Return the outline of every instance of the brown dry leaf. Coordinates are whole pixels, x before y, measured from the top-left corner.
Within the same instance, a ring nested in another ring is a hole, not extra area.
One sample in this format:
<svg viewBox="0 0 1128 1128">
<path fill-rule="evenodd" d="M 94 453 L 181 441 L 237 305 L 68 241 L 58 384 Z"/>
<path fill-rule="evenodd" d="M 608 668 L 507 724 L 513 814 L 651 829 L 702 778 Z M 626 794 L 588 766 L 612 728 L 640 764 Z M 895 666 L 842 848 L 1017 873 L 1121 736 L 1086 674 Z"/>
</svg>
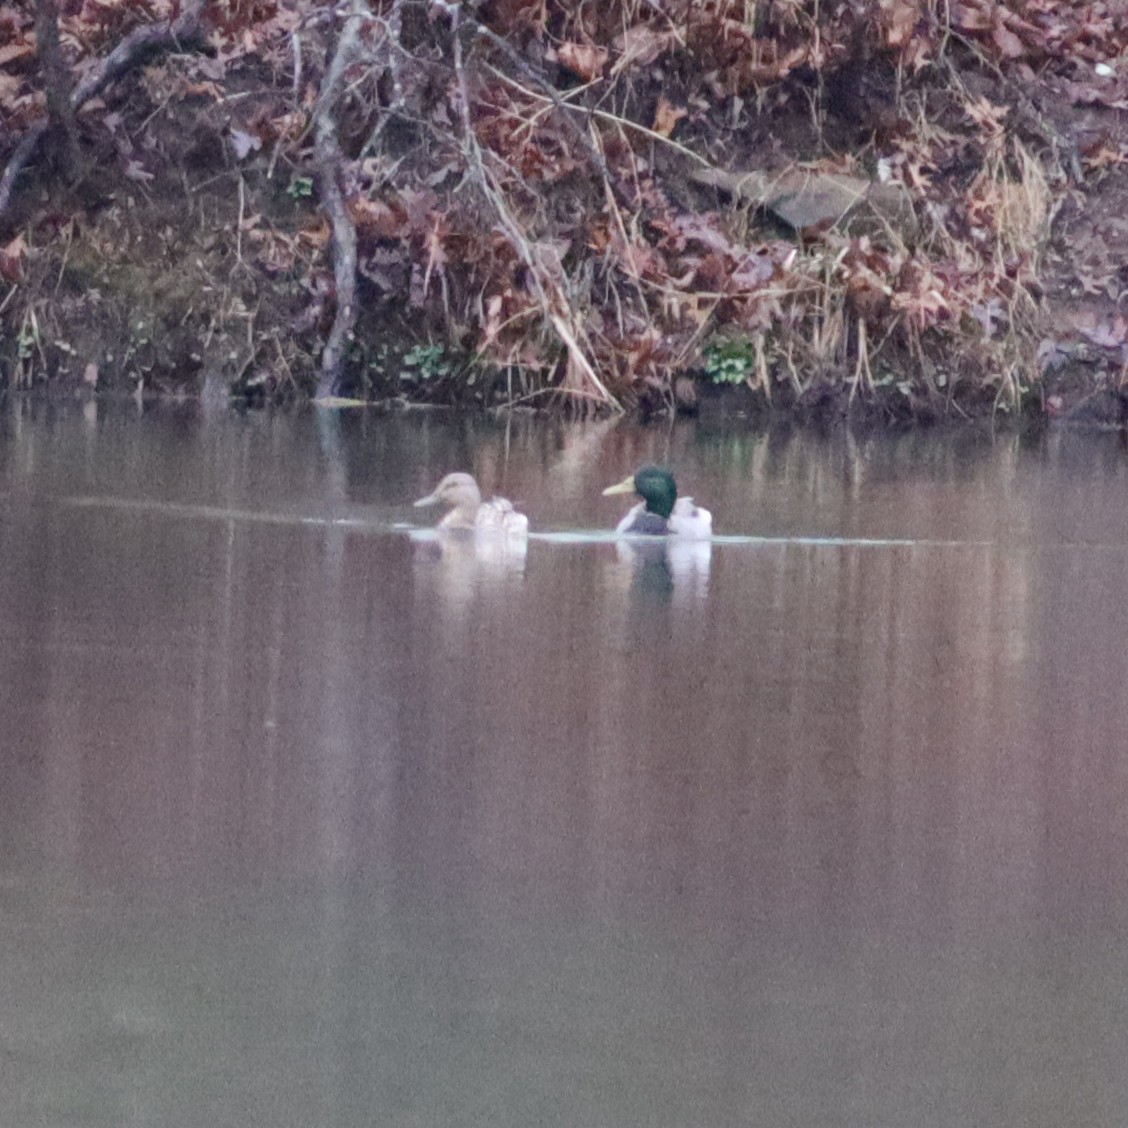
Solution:
<svg viewBox="0 0 1128 1128">
<path fill-rule="evenodd" d="M 389 239 L 398 239 L 408 235 L 408 226 L 405 214 L 398 208 L 394 209 L 383 201 L 364 197 L 355 197 L 349 201 L 349 210 L 358 228 L 361 232 L 376 238 Z"/>
<path fill-rule="evenodd" d="M 291 270 L 296 262 L 296 248 L 293 241 L 276 232 L 257 230 L 250 233 L 252 242 L 257 243 L 257 264 L 270 273 L 278 274 Z"/>
<path fill-rule="evenodd" d="M 757 41 L 757 48 L 739 61 L 719 72 L 724 88 L 731 92 L 742 90 L 750 85 L 757 86 L 776 82 L 784 78 L 793 70 L 805 64 L 818 69 L 819 60 L 814 57 L 810 45 L 801 45 L 782 55 L 778 55 L 778 45 L 771 41 Z"/>
<path fill-rule="evenodd" d="M 630 278 L 664 278 L 667 273 L 663 260 L 659 254 L 648 246 L 634 243 L 625 244 L 619 239 L 615 239 L 611 248 L 618 261 L 619 266 Z"/>
<path fill-rule="evenodd" d="M 611 246 L 614 240 L 606 221 L 598 220 L 589 227 L 587 235 L 587 244 L 596 254 L 601 254 Z"/>
<path fill-rule="evenodd" d="M 846 282 L 847 293 L 853 310 L 864 322 L 875 323 L 889 305 L 889 289 L 880 276 L 868 267 L 862 266 L 855 269 Z"/>
<path fill-rule="evenodd" d="M 26 242 L 22 234 L 16 236 L 0 250 L 0 276 L 11 283 L 18 280 L 27 248 Z"/>
<path fill-rule="evenodd" d="M 1124 164 L 1128 159 L 1124 150 L 1118 147 L 1112 147 L 1108 142 L 1102 142 L 1096 150 L 1083 156 L 1083 166 L 1088 171 L 1095 171 L 1106 168 L 1114 167 Z"/>
<path fill-rule="evenodd" d="M 493 344 L 500 334 L 502 326 L 502 316 L 503 299 L 500 294 L 494 294 L 489 297 L 485 304 L 486 312 L 486 320 L 482 330 L 481 339 L 481 346 L 483 350 Z"/>
<path fill-rule="evenodd" d="M 1014 32 L 998 23 L 993 29 L 992 38 L 1003 57 L 1015 59 L 1025 56 L 1028 52 L 1022 40 Z"/>
<path fill-rule="evenodd" d="M 937 322 L 949 313 L 951 307 L 949 302 L 941 291 L 942 281 L 930 272 L 926 270 L 921 277 L 917 278 L 915 288 L 905 292 L 897 293 L 892 296 L 892 307 L 903 312 L 909 322 L 918 328 L 923 329 Z"/>
<path fill-rule="evenodd" d="M 987 98 L 980 97 L 974 100 L 970 100 L 965 103 L 964 110 L 968 116 L 987 136 L 998 136 L 1002 134 L 1002 123 L 1010 113 L 1010 107 L 992 104 Z"/>
<path fill-rule="evenodd" d="M 20 43 L 13 43 L 0 47 L 0 67 L 14 60 L 34 54 L 35 50 L 34 46 L 25 41 Z"/>
<path fill-rule="evenodd" d="M 607 63 L 609 55 L 608 50 L 593 45 L 573 42 L 564 42 L 556 50 L 555 54 L 559 63 L 589 83 L 600 77 Z"/>
<path fill-rule="evenodd" d="M 614 41 L 614 47 L 621 52 L 621 57 L 616 65 L 617 71 L 633 64 L 648 66 L 673 46 L 677 39 L 673 32 L 660 32 L 643 24 L 628 29 Z"/>
<path fill-rule="evenodd" d="M 447 253 L 443 245 L 443 229 L 442 217 L 436 214 L 434 222 L 426 234 L 424 244 L 427 256 L 426 268 L 428 276 L 436 269 L 441 272 L 449 260 Z"/>
<path fill-rule="evenodd" d="M 664 95 L 660 95 L 656 109 L 654 121 L 652 128 L 655 132 L 664 137 L 670 137 L 678 122 L 689 113 L 685 107 L 677 106 L 668 100 Z"/>
<path fill-rule="evenodd" d="M 880 6 L 882 10 L 886 44 L 893 49 L 902 48 L 909 42 L 921 14 L 919 5 L 913 0 L 880 0 Z"/>
<path fill-rule="evenodd" d="M 300 135 L 306 127 L 308 120 L 308 115 L 302 111 L 293 111 L 270 119 L 267 123 L 273 131 L 273 137 L 290 138 Z M 270 136 L 263 139 L 270 140 Z"/>
<path fill-rule="evenodd" d="M 319 216 L 315 221 L 302 229 L 298 235 L 299 240 L 316 250 L 320 250 L 328 243 L 331 232 L 328 220 L 323 216 Z"/>
<path fill-rule="evenodd" d="M 986 30 L 992 26 L 993 21 L 989 6 L 989 0 L 968 0 L 968 2 L 953 4 L 951 10 L 952 22 L 963 31 L 979 31 Z"/>
<path fill-rule="evenodd" d="M 188 97 L 193 96 L 206 96 L 215 101 L 219 101 L 224 97 L 223 92 L 219 86 L 214 82 L 208 81 L 189 83 L 184 87 L 184 96 Z"/>
</svg>

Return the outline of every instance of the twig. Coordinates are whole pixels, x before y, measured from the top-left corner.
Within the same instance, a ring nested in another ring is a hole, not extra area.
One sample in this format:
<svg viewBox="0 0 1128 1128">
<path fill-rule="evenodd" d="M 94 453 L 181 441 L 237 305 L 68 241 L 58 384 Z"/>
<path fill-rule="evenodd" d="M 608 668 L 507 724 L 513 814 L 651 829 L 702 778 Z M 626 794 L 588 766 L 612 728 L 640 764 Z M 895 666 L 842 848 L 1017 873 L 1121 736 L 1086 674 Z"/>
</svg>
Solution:
<svg viewBox="0 0 1128 1128">
<path fill-rule="evenodd" d="M 685 146 L 641 124 L 607 111 L 573 105 L 568 98 L 558 96 L 554 98 L 539 94 L 522 85 L 489 64 L 485 64 L 487 69 L 499 80 L 535 100 L 551 104 L 557 108 L 571 110 L 625 127 L 638 132 L 657 142 L 676 150 L 704 167 L 713 167 L 709 160 Z"/>
<path fill-rule="evenodd" d="M 578 340 L 576 329 L 565 320 L 564 311 L 570 308 L 559 283 L 536 258 L 523 231 L 507 205 L 502 191 L 487 167 L 470 118 L 470 96 L 463 59 L 459 25 L 460 9 L 441 0 L 434 1 L 450 14 L 452 20 L 454 65 L 459 97 L 459 111 L 470 170 L 495 211 L 510 244 L 526 266 L 544 315 L 555 330 L 573 362 L 595 389 L 592 398 L 613 409 L 621 410 L 621 406 L 599 377 Z M 602 157 L 596 152 L 595 159 L 602 166 Z"/>
<path fill-rule="evenodd" d="M 583 389 L 555 386 L 539 388 L 498 405 L 495 410 L 500 411 L 508 410 L 530 400 L 544 396 L 561 396 L 591 400 L 606 407 L 606 400 L 599 394 Z"/>
<path fill-rule="evenodd" d="M 336 297 L 335 317 L 323 350 L 316 397 L 323 399 L 340 394 L 347 343 L 353 332 L 356 319 L 357 238 L 355 225 L 348 210 L 342 183 L 344 157 L 340 147 L 335 114 L 347 69 L 356 52 L 363 22 L 367 14 L 365 0 L 353 0 L 325 75 L 313 113 L 314 129 L 314 160 L 318 175 L 321 201 L 331 223 Z"/>
<path fill-rule="evenodd" d="M 242 253 L 242 243 L 245 208 L 245 180 L 240 174 L 238 185 L 238 212 L 236 236 L 236 259 L 237 265 L 244 265 Z"/>
<path fill-rule="evenodd" d="M 451 19 L 455 40 L 455 49 L 459 63 L 461 58 L 461 47 L 457 32 L 463 22 L 474 30 L 477 36 L 490 42 L 508 58 L 518 71 L 526 75 L 545 92 L 544 96 L 558 109 L 567 108 L 553 85 L 533 68 L 528 60 L 503 38 L 465 12 L 464 7 L 449 0 L 430 0 L 431 5 L 445 12 Z M 568 114 L 563 119 L 567 126 L 587 152 L 605 179 L 613 182 L 602 156 L 592 145 L 583 128 Z"/>
</svg>

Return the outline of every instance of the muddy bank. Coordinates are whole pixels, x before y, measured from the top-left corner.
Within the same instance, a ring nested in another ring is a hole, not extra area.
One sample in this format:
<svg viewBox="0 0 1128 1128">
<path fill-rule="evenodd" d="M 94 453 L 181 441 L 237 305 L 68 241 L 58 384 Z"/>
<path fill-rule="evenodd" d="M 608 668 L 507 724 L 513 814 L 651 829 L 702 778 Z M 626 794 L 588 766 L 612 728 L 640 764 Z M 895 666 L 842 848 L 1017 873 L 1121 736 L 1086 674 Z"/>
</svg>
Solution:
<svg viewBox="0 0 1128 1128">
<path fill-rule="evenodd" d="M 36 52 L 32 14 L 0 17 L 0 99 L 9 193 L 0 185 L 0 371 L 8 388 L 196 396 L 264 404 L 333 393 L 375 401 L 577 410 L 702 411 L 921 422 L 999 414 L 1121 425 L 1128 328 L 1120 310 L 1128 248 L 1128 137 L 1119 117 L 1128 95 L 1119 60 L 1128 45 L 1128 18 L 1095 5 L 1048 19 L 1041 4 L 956 5 L 944 20 L 908 3 L 868 6 L 766 5 L 749 24 L 742 4 L 672 5 L 664 15 L 620 1 L 597 13 L 573 4 L 485 3 L 475 14 L 398 1 L 330 16 L 317 5 L 260 3 L 219 16 L 201 9 L 199 37 L 160 43 L 162 4 L 59 11 L 61 71 Z M 76 111 L 69 150 L 56 121 L 21 167 L 21 143 L 45 118 L 51 81 L 66 70 Z M 143 32 L 147 46 L 83 102 L 81 79 Z"/>
</svg>

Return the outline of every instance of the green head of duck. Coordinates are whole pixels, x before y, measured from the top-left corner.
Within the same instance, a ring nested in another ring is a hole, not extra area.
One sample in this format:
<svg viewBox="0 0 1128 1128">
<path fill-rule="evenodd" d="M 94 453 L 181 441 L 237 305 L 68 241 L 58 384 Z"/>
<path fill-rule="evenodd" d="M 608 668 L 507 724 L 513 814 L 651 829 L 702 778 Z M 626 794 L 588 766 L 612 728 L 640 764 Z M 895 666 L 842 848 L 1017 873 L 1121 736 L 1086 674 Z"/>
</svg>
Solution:
<svg viewBox="0 0 1128 1128">
<path fill-rule="evenodd" d="M 695 505 L 692 498 L 678 498 L 676 480 L 670 471 L 654 465 L 645 465 L 621 482 L 602 491 L 605 496 L 627 493 L 633 493 L 642 498 L 642 502 L 634 506 L 617 526 L 617 533 L 635 535 L 671 535 L 703 539 L 712 536 L 712 518 L 709 511 Z"/>
</svg>

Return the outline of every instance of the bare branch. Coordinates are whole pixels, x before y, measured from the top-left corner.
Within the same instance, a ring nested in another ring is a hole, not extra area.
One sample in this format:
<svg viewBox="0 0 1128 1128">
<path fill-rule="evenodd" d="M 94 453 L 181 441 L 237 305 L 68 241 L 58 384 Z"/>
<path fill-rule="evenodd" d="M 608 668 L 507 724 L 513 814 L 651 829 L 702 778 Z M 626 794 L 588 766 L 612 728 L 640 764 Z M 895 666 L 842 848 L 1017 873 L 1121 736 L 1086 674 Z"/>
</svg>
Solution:
<svg viewBox="0 0 1128 1128">
<path fill-rule="evenodd" d="M 71 103 L 72 80 L 61 51 L 59 39 L 58 8 L 55 0 L 37 0 L 36 21 L 36 44 L 46 95 L 49 127 L 57 136 L 56 156 L 66 178 L 73 179 L 77 174 L 79 166 L 79 152 L 74 109 Z"/>
<path fill-rule="evenodd" d="M 332 226 L 336 301 L 336 315 L 323 351 L 317 398 L 327 398 L 340 394 L 347 345 L 353 334 L 356 318 L 357 239 L 355 225 L 348 210 L 342 180 L 344 158 L 340 146 L 335 115 L 346 72 L 357 51 L 361 30 L 368 13 L 365 0 L 352 0 L 348 15 L 330 60 L 313 113 L 315 131 L 314 159 L 317 170 L 321 200 Z"/>
</svg>

